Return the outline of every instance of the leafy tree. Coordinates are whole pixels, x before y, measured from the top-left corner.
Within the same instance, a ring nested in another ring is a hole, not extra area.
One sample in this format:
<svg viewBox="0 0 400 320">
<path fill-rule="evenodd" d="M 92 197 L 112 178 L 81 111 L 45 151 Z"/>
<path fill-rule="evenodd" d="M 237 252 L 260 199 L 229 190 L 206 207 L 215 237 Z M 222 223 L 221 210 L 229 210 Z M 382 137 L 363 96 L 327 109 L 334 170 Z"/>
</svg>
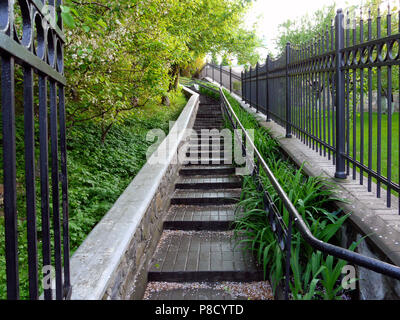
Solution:
<svg viewBox="0 0 400 320">
<path fill-rule="evenodd" d="M 275 44 L 279 52 L 284 52 L 287 42 L 289 42 L 295 46 L 303 44 L 315 38 L 319 34 L 321 34 L 327 30 L 335 16 L 335 4 L 329 6 L 325 6 L 311 14 L 307 14 L 296 20 L 289 19 L 279 25 L 278 29 L 279 33 L 279 36 Z"/>
<path fill-rule="evenodd" d="M 68 26 L 65 53 L 65 68 L 69 86 L 66 92 L 67 96 L 68 116 L 70 125 L 87 120 L 97 121 L 102 131 L 103 142 L 112 126 L 130 115 L 135 108 L 139 108 L 152 100 L 159 100 L 177 88 L 180 72 L 191 64 L 195 64 L 207 54 L 224 54 L 230 57 L 237 56 L 241 61 L 254 60 L 252 46 L 259 44 L 253 31 L 246 31 L 241 27 L 244 15 L 251 1 L 236 0 L 122 0 L 115 2 L 100 0 L 92 1 L 66 0 L 62 10 L 64 21 Z"/>
</svg>

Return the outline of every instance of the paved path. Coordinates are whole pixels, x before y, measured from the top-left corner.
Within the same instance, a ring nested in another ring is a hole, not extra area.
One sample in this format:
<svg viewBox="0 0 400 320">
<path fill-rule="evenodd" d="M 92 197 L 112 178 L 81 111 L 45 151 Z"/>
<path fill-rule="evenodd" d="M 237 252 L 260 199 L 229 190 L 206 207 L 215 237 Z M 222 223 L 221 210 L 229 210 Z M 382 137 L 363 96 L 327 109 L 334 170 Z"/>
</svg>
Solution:
<svg viewBox="0 0 400 320">
<path fill-rule="evenodd" d="M 235 204 L 240 197 L 242 181 L 240 177 L 235 175 L 235 167 L 224 163 L 223 142 L 211 151 L 211 142 L 218 141 L 219 137 L 192 137 L 190 142 L 199 152 L 201 164 L 197 162 L 192 151 L 189 158 L 193 161 L 181 169 L 164 228 L 164 232 L 154 256 L 148 275 L 149 283 L 145 296 L 146 299 L 167 300 L 187 299 L 192 300 L 202 299 L 217 300 L 245 299 L 263 296 L 271 299 L 270 285 L 263 281 L 263 273 L 255 264 L 252 254 L 244 250 L 242 245 L 235 246 L 236 241 L 233 237 L 232 224 L 234 218 Z M 209 129 L 221 129 L 224 123 L 220 106 L 214 101 L 202 96 L 194 126 L 194 130 Z M 205 146 L 210 149 L 204 151 Z"/>
</svg>

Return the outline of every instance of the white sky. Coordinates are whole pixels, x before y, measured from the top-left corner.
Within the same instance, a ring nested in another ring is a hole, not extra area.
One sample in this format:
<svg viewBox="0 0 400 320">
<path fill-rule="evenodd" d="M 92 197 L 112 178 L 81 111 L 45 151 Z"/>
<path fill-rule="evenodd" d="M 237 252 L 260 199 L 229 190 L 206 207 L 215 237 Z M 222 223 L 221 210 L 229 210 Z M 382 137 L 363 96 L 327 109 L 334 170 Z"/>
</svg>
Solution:
<svg viewBox="0 0 400 320">
<path fill-rule="evenodd" d="M 289 19 L 293 20 L 307 14 L 311 14 L 317 10 L 329 5 L 336 3 L 336 9 L 340 8 L 344 9 L 351 5 L 358 5 L 362 4 L 362 0 L 271 0 L 256 0 L 248 14 L 246 20 L 247 27 L 251 27 L 259 15 L 260 17 L 258 24 L 258 35 L 265 39 L 265 43 L 271 52 L 275 52 L 275 48 L 274 41 L 277 37 L 278 25 Z M 263 56 L 266 55 L 265 50 L 260 50 L 260 52 Z M 387 5 L 387 0 L 383 0 L 381 5 Z"/>
</svg>

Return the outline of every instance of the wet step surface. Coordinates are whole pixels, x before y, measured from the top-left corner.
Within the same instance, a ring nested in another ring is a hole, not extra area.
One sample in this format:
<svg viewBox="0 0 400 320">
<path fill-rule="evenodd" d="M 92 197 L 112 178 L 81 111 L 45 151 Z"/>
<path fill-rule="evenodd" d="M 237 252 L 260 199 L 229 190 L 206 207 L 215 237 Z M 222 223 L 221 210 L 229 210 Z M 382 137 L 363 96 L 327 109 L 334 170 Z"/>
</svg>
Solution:
<svg viewBox="0 0 400 320">
<path fill-rule="evenodd" d="M 167 221 L 186 221 L 190 222 L 199 221 L 208 221 L 212 222 L 219 221 L 226 221 L 233 222 L 235 215 L 235 205 L 226 205 L 224 206 L 209 206 L 205 207 L 199 206 L 171 206 L 168 215 Z"/>
<path fill-rule="evenodd" d="M 232 189 L 241 188 L 242 182 L 241 177 L 233 176 L 224 176 L 203 176 L 181 177 L 179 178 L 176 185 L 176 189 L 200 189 L 204 190 L 215 189 Z"/>
<path fill-rule="evenodd" d="M 196 165 L 190 165 L 192 166 L 187 166 L 181 169 L 179 173 L 181 177 L 184 176 L 193 176 L 200 175 L 204 176 L 227 175 L 231 175 L 235 173 L 235 168 L 231 166 L 217 165 L 216 166 L 210 165 L 206 166 Z"/>
<path fill-rule="evenodd" d="M 202 190 L 198 189 L 190 190 L 179 190 L 178 188 L 175 192 L 171 201 L 172 205 L 221 205 L 232 204 L 237 203 L 240 197 L 241 191 L 240 189 L 226 190 L 217 190 L 219 189 L 211 190 Z"/>
<path fill-rule="evenodd" d="M 234 226 L 236 204 L 241 195 L 242 177 L 235 175 L 236 170 L 232 163 L 231 157 L 224 153 L 224 139 L 218 131 L 223 128 L 223 119 L 220 107 L 214 100 L 201 96 L 201 101 L 194 127 L 197 133 L 192 135 L 189 142 L 190 148 L 187 157 L 189 162 L 180 169 L 179 175 L 163 227 L 164 231 L 152 260 L 148 276 L 149 283 L 144 298 L 152 300 L 209 300 L 272 299 L 272 291 L 268 282 L 264 281 L 262 269 L 256 264 L 252 253 L 244 248 L 244 244 L 238 244 L 240 239 L 235 238 L 232 230 Z M 216 129 L 200 134 L 202 130 Z"/>
<path fill-rule="evenodd" d="M 152 265 L 148 275 L 150 281 L 253 281 L 262 280 L 263 274 L 255 265 L 253 257 L 251 253 L 243 248 L 243 245 L 236 245 L 237 243 L 233 236 L 233 232 L 214 232 L 206 231 L 198 232 L 176 231 L 165 232 L 161 241 L 153 258 Z"/>
</svg>

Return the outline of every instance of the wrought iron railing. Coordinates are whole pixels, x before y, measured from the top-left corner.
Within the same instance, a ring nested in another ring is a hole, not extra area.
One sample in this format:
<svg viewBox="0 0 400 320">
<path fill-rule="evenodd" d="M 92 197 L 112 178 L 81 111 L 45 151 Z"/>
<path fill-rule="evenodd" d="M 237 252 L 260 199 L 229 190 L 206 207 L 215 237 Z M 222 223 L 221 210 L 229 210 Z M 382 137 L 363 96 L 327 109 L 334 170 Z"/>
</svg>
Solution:
<svg viewBox="0 0 400 320">
<path fill-rule="evenodd" d="M 399 112 L 400 106 L 399 80 L 400 68 L 400 11 L 393 20 L 390 8 L 385 17 L 379 13 L 374 20 L 370 11 L 366 20 L 362 14 L 360 20 L 352 19 L 348 13 L 346 18 L 342 10 L 338 10 L 334 23 L 329 26 L 324 33 L 300 47 L 294 47 L 288 43 L 285 52 L 277 59 L 267 58 L 266 63 L 242 72 L 242 92 L 237 94 L 248 104 L 267 116 L 267 121 L 272 120 L 285 127 L 287 137 L 294 135 L 309 147 L 330 160 L 336 167 L 336 177 L 340 179 L 351 178 L 367 185 L 369 192 L 375 192 L 378 198 L 384 197 L 388 207 L 393 207 L 393 201 L 397 201 L 400 214 L 400 157 L 397 151 L 400 147 L 400 136 L 399 132 L 400 120 Z M 209 77 L 216 73 L 218 68 L 209 66 L 212 70 L 206 71 Z M 213 80 L 228 86 L 214 76 Z M 387 25 L 383 31 L 382 24 Z"/>
<path fill-rule="evenodd" d="M 233 71 L 231 67 L 222 66 L 222 65 L 218 66 L 210 63 L 207 63 L 204 67 L 201 73 L 204 77 L 212 77 L 214 80 L 219 82 L 223 86 L 229 89 L 230 91 L 242 96 L 242 79 L 241 75 Z"/>
<path fill-rule="evenodd" d="M 29 279 L 29 299 L 39 299 L 41 278 L 48 276 L 48 281 L 44 285 L 44 299 L 53 299 L 53 292 L 51 282 L 53 264 L 55 271 L 55 299 L 69 298 L 71 292 L 69 262 L 68 192 L 64 90 L 66 82 L 64 75 L 63 52 L 65 40 L 63 32 L 60 8 L 62 2 L 53 0 L 3 0 L 0 7 L 1 96 L 3 135 L 4 213 L 7 295 L 8 299 L 20 299 L 20 261 L 21 250 L 27 250 Z M 21 66 L 23 75 L 22 79 L 23 87 L 23 104 L 25 139 L 25 181 L 17 181 L 16 170 L 16 128 L 15 124 L 16 108 L 16 64 Z M 18 234 L 22 232 L 18 227 L 18 221 L 26 218 L 27 229 L 27 249 L 20 247 L 18 241 Z M 36 191 L 36 165 L 35 148 L 38 141 L 40 145 L 39 150 L 40 193 Z M 17 200 L 26 196 L 26 212 L 17 212 Z M 39 137 L 35 136 L 36 111 L 38 115 Z M 36 216 L 37 198 L 40 198 L 40 217 Z M 51 160 L 51 193 L 49 183 L 49 155 Z M 25 184 L 25 193 L 17 187 L 17 184 Z M 43 260 L 43 270 L 39 265 L 39 260 Z M 42 221 L 39 229 L 37 221 Z M 42 248 L 41 256 L 39 250 L 40 244 Z M 49 136 L 51 149 L 49 154 Z"/>
<path fill-rule="evenodd" d="M 316 238 L 308 228 L 301 215 L 279 183 L 255 145 L 247 131 L 237 116 L 225 95 L 221 87 L 219 91 L 222 106 L 238 138 L 242 143 L 242 148 L 244 153 L 248 159 L 246 163 L 251 163 L 252 176 L 256 182 L 257 190 L 263 192 L 264 208 L 272 229 L 276 236 L 281 249 L 286 253 L 285 280 L 285 298 L 289 299 L 290 263 L 291 253 L 292 227 L 297 228 L 302 238 L 311 246 L 317 250 L 348 262 L 391 277 L 400 281 L 400 267 L 375 259 L 360 254 L 322 241 Z M 271 196 L 266 190 L 261 178 L 261 170 L 265 174 L 289 214 L 289 218 L 287 222 L 284 221 L 283 213 L 279 211 L 272 200 Z M 255 157 L 250 159 L 250 153 L 246 154 L 246 150 L 252 150 L 251 155 Z"/>
</svg>

